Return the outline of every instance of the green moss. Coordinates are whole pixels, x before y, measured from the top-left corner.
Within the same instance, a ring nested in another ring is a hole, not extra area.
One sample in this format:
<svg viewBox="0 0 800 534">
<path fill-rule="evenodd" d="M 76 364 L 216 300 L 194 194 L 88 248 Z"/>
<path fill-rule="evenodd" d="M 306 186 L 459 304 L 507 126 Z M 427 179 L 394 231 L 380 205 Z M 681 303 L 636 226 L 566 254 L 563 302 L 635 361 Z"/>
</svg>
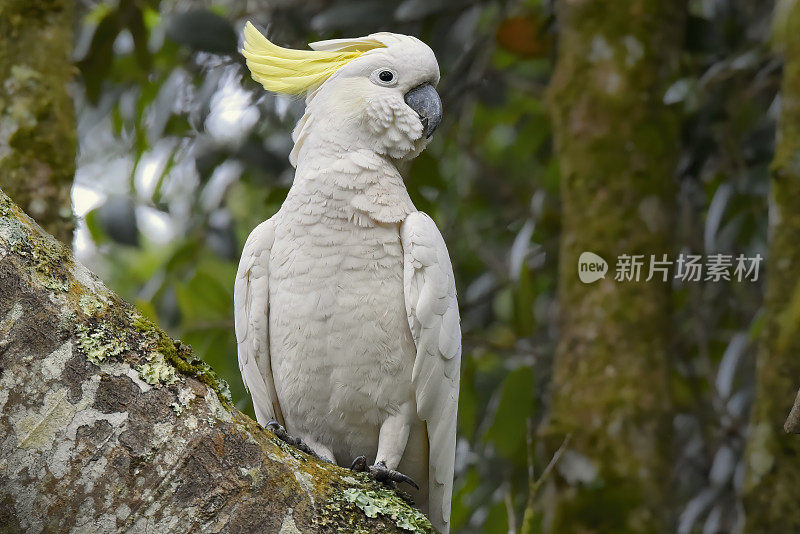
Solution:
<svg viewBox="0 0 800 534">
<path fill-rule="evenodd" d="M 194 398 L 196 398 L 195 393 L 190 389 L 186 388 L 179 391 L 177 401 L 170 404 L 176 415 L 180 416 L 183 412 L 189 405 Z"/>
<path fill-rule="evenodd" d="M 363 511 L 367 517 L 374 518 L 381 515 L 390 519 L 399 527 L 408 531 L 421 534 L 432 532 L 432 527 L 429 521 L 421 512 L 404 502 L 393 492 L 389 490 L 366 490 L 355 488 L 349 488 L 343 492 L 345 500 L 355 505 Z"/>
<path fill-rule="evenodd" d="M 65 243 L 70 243 L 74 226 L 70 198 L 70 190 L 75 168 L 76 134 L 72 99 L 66 90 L 75 72 L 70 56 L 73 38 L 73 3 L 55 0 L 34 3 L 22 0 L 6 0 L 0 3 L 0 32 L 4 42 L 0 49 L 0 164 L 0 173 L 5 191 L 28 212 L 49 232 Z"/>
<path fill-rule="evenodd" d="M 79 349 L 86 355 L 88 360 L 97 365 L 99 365 L 110 357 L 117 356 L 130 349 L 124 338 L 121 338 L 114 334 L 116 331 L 114 327 L 104 322 L 100 322 L 93 325 L 86 325 L 80 323 L 76 325 L 76 335 Z"/>
<path fill-rule="evenodd" d="M 797 208 L 800 203 L 800 2 L 779 2 L 774 15 L 775 41 L 785 59 L 783 74 L 778 140 L 772 166 L 770 215 L 772 223 L 762 332 L 758 354 L 756 400 L 751 413 L 751 430 L 747 447 L 748 480 L 745 485 L 745 506 L 748 533 L 800 532 L 800 517 L 797 513 L 797 488 L 800 481 L 800 440 L 797 435 L 786 434 L 782 428 L 796 395 L 800 373 L 800 328 L 798 324 L 800 308 L 800 212 Z"/>
<path fill-rule="evenodd" d="M 152 346 L 153 351 L 161 355 L 165 361 L 170 363 L 177 371 L 185 375 L 194 377 L 213 389 L 222 403 L 230 408 L 233 404 L 228 384 L 218 376 L 208 364 L 194 356 L 190 348 L 179 341 L 173 340 L 154 324 L 137 312 L 133 311 L 128 315 L 134 329 L 143 336 L 146 342 Z"/>
<path fill-rule="evenodd" d="M 105 307 L 103 303 L 91 295 L 85 294 L 80 297 L 79 301 L 79 305 L 82 311 L 88 316 L 95 316 L 104 310 Z"/>
<path fill-rule="evenodd" d="M 4 194 L 0 194 L 0 216 L 5 217 L 11 217 L 14 211 L 14 205 L 11 201 L 9 197 L 3 193 Z M 0 187 L 0 193 L 2 193 L 2 189 Z"/>
<path fill-rule="evenodd" d="M 166 362 L 162 353 L 155 352 L 150 354 L 147 358 L 147 363 L 136 367 L 136 369 L 142 379 L 149 384 L 154 385 L 159 385 L 163 384 L 170 385 L 178 381 L 174 367 Z M 180 411 L 176 411 L 180 416 Z M 175 403 L 173 403 L 173 408 L 175 407 Z"/>
<path fill-rule="evenodd" d="M 239 412 L 235 412 L 233 422 L 238 432 L 256 437 L 263 447 L 265 456 L 291 466 L 292 472 L 288 473 L 286 480 L 273 479 L 273 483 L 282 485 L 288 488 L 300 483 L 303 490 L 312 494 L 315 502 L 314 532 L 351 534 L 360 533 L 383 532 L 390 523 L 411 532 L 432 534 L 436 532 L 426 517 L 406 501 L 402 495 L 376 482 L 367 473 L 357 473 L 310 456 L 277 439 L 254 421 Z M 250 474 L 255 484 L 264 476 L 260 473 Z"/>
<path fill-rule="evenodd" d="M 88 360 L 97 365 L 113 357 L 118 356 L 129 350 L 132 345 L 129 341 L 124 327 L 113 314 L 109 312 L 109 308 L 92 294 L 83 292 L 78 298 L 78 306 L 86 317 L 86 320 L 75 322 L 75 334 L 79 350 L 85 354 Z"/>
<path fill-rule="evenodd" d="M 358 521 L 352 515 L 352 506 L 348 504 L 346 500 L 330 500 L 326 504 L 320 511 L 320 515 L 315 520 L 316 524 L 321 532 L 333 531 L 340 533 L 367 534 L 369 530 L 360 525 Z"/>
<path fill-rule="evenodd" d="M 70 288 L 68 281 L 67 271 L 73 263 L 61 246 L 45 238 L 27 224 L 22 213 L 1 190 L 0 192 L 0 240 L 4 240 L 9 251 L 23 257 L 32 267 L 42 285 L 51 290 L 59 292 L 67 292 Z"/>
<path fill-rule="evenodd" d="M 75 279 L 74 264 L 69 252 L 55 240 L 41 233 L 31 220 L 0 190 L 0 244 L 11 253 L 17 256 L 27 271 L 32 273 L 42 287 L 61 293 L 60 297 L 75 310 L 73 314 L 62 319 L 71 325 L 79 350 L 93 363 L 99 365 L 111 358 L 131 350 L 131 361 L 145 381 L 152 384 L 174 384 L 178 379 L 177 373 L 196 378 L 213 389 L 224 406 L 231 407 L 233 403 L 227 383 L 216 375 L 208 364 L 195 357 L 190 348 L 171 338 L 129 305 L 109 292 L 103 296 L 98 295 Z"/>
<path fill-rule="evenodd" d="M 307 462 L 309 458 L 307 454 L 292 446 L 291 446 L 282 440 L 276 437 L 271 437 L 270 439 L 274 445 L 275 445 L 279 448 L 285 453 L 302 462 Z"/>
<path fill-rule="evenodd" d="M 406 502 L 396 493 L 390 489 L 378 487 L 374 481 L 363 481 L 359 485 L 340 488 L 333 486 L 333 493 L 329 495 L 315 518 L 315 524 L 321 532 L 335 532 L 345 534 L 375 532 L 375 525 L 369 519 L 378 519 L 391 522 L 401 529 L 420 534 L 432 534 L 436 532 L 427 518 L 418 510 Z M 325 472 L 314 477 L 319 486 L 320 491 L 330 490 L 332 477 L 342 474 Z"/>
</svg>

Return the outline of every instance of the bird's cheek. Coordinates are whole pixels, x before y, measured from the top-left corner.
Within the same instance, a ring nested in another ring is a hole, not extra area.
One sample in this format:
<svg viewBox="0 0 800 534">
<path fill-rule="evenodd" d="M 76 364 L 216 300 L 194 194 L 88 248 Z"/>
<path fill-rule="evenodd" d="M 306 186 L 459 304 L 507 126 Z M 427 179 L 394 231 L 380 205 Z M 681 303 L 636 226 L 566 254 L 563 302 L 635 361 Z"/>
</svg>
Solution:
<svg viewBox="0 0 800 534">
<path fill-rule="evenodd" d="M 369 130 L 376 135 L 380 135 L 387 131 L 392 125 L 394 121 L 394 115 L 393 107 L 380 99 L 375 98 L 367 99 L 364 109 L 364 115 L 366 124 Z"/>
<path fill-rule="evenodd" d="M 412 110 L 399 98 L 372 98 L 367 101 L 364 110 L 365 133 L 369 136 L 369 142 L 377 152 L 389 155 L 394 158 L 400 159 L 418 154 L 427 144 L 424 139 L 422 123 L 416 113 Z"/>
<path fill-rule="evenodd" d="M 369 99 L 369 95 L 365 92 L 363 87 L 355 80 L 346 79 L 339 82 L 328 99 L 329 105 L 329 112 L 334 120 L 351 121 L 363 120 L 363 113 Z"/>
</svg>

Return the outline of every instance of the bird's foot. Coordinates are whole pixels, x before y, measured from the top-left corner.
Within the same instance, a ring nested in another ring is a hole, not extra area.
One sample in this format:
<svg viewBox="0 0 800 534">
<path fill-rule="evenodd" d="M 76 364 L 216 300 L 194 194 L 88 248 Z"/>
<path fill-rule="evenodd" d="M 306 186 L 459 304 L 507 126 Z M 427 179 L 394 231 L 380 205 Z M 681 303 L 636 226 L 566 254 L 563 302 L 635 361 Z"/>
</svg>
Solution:
<svg viewBox="0 0 800 534">
<path fill-rule="evenodd" d="M 279 422 L 275 420 L 272 420 L 267 423 L 266 428 L 274 433 L 277 438 L 290 445 L 316 458 L 320 459 L 320 456 L 309 446 L 299 438 L 291 436 Z"/>
<path fill-rule="evenodd" d="M 367 466 L 366 457 L 362 455 L 357 457 L 351 465 L 351 469 L 358 472 L 368 472 L 372 478 L 380 482 L 391 484 L 405 482 L 419 490 L 418 484 L 412 479 L 406 475 L 398 471 L 387 468 L 385 463 L 381 461 L 371 466 Z"/>
</svg>

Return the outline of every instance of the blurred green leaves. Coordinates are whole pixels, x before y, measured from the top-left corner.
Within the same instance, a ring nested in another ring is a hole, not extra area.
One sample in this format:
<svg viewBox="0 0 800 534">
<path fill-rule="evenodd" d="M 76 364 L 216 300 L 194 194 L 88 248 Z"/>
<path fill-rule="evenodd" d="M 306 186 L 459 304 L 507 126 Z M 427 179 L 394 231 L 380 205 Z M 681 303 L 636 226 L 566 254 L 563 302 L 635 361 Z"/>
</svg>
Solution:
<svg viewBox="0 0 800 534">
<path fill-rule="evenodd" d="M 169 19 L 166 31 L 167 37 L 178 44 L 186 46 L 195 51 L 209 52 L 215 54 L 233 55 L 237 53 L 238 37 L 230 21 L 223 17 L 210 11 L 202 10 L 194 10 L 172 15 Z"/>
<path fill-rule="evenodd" d="M 148 29 L 145 22 L 146 12 L 150 13 L 149 18 L 152 22 L 154 12 L 153 7 L 157 2 L 140 2 L 133 0 L 120 0 L 116 6 L 109 4 L 100 4 L 86 19 L 90 22 L 95 22 L 91 43 L 87 52 L 77 63 L 82 75 L 87 96 L 91 102 L 97 103 L 103 81 L 109 75 L 114 59 L 114 44 L 120 33 L 127 30 L 132 38 L 135 61 L 141 71 L 147 72 L 151 65 L 151 57 L 148 47 Z"/>
<path fill-rule="evenodd" d="M 504 379 L 500 393 L 499 401 L 492 421 L 483 438 L 486 443 L 491 443 L 500 455 L 512 462 L 524 465 L 526 439 L 527 419 L 533 415 L 535 395 L 533 386 L 534 382 L 533 371 L 528 367 L 522 367 L 509 373 Z"/>
</svg>

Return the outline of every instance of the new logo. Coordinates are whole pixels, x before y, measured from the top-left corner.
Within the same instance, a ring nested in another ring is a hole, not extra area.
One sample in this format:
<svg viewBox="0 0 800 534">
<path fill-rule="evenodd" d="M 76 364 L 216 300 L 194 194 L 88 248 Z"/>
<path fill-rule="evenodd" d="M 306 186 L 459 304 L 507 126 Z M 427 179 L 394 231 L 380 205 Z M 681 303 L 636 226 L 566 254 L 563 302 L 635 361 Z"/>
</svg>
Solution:
<svg viewBox="0 0 800 534">
<path fill-rule="evenodd" d="M 588 284 L 604 278 L 608 270 L 608 264 L 604 259 L 595 253 L 586 251 L 581 254 L 578 261 L 578 275 L 581 282 Z"/>
</svg>

